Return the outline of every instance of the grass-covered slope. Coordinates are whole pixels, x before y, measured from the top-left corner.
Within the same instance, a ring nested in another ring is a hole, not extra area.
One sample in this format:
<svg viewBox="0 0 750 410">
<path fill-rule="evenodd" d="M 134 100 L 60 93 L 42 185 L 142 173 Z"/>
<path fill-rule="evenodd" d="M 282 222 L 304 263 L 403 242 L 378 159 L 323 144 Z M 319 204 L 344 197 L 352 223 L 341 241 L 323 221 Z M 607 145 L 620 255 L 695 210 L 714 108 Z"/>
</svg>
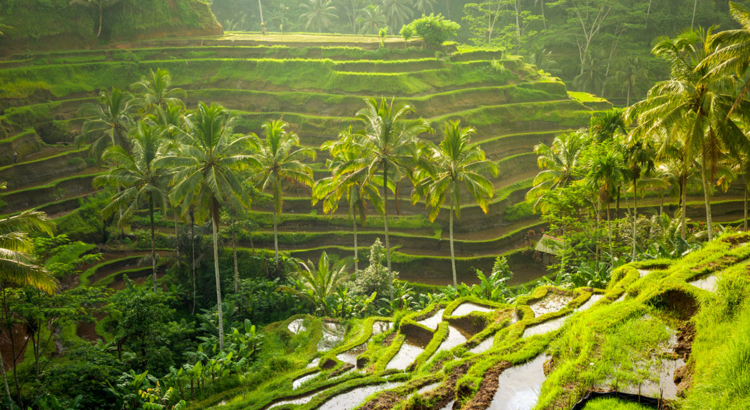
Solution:
<svg viewBox="0 0 750 410">
<path fill-rule="evenodd" d="M 373 37 L 319 36 L 310 35 L 266 36 L 232 34 L 224 37 L 149 40 L 133 44 L 131 49 L 70 50 L 11 53 L 0 61 L 0 144 L 19 153 L 19 164 L 11 164 L 11 155 L 0 155 L 0 179 L 9 181 L 8 191 L 1 193 L 1 215 L 35 207 L 65 217 L 64 226 L 77 217 L 65 215 L 79 208 L 81 199 L 96 192 L 85 183 L 102 170 L 81 149 L 69 145 L 84 121 L 76 112 L 82 103 L 94 100 L 97 90 L 106 87 L 126 88 L 153 68 L 169 69 L 174 85 L 187 89 L 189 108 L 201 101 L 223 104 L 238 116 L 236 131 L 260 133 L 263 121 L 281 118 L 299 135 L 303 146 L 317 148 L 349 126 L 358 126 L 355 115 L 365 97 L 385 97 L 413 105 L 417 113 L 409 119 L 425 118 L 439 131 L 446 120 L 459 120 L 478 129 L 473 141 L 485 149 L 489 158 L 498 162 L 501 173 L 493 182 L 496 192 L 487 215 L 468 201 L 455 228 L 460 269 L 473 280 L 474 268 L 489 270 L 495 255 L 508 254 L 528 245 L 525 234 L 543 228 L 527 206 L 521 204 L 537 170 L 532 148 L 540 142 L 549 143 L 556 133 L 586 126 L 595 110 L 606 108 L 606 101 L 593 108 L 579 98 L 570 97 L 563 83 L 518 59 L 498 51 L 445 49 L 449 54 L 437 54 L 390 39 L 385 48 L 371 49 Z M 408 200 L 409 183 L 403 184 L 398 216 L 391 223 L 402 277 L 414 279 L 449 275 L 443 267 L 447 254 L 447 212 L 442 212 L 434 223 L 424 223 L 427 215 L 423 201 L 412 206 Z M 324 250 L 345 255 L 354 246 L 345 206 L 332 218 L 324 216 L 319 204 L 313 208 L 308 189 L 290 188 L 286 193 L 283 227 L 295 232 L 282 235 L 281 248 L 298 256 L 315 257 Z M 270 200 L 255 200 L 253 216 L 265 231 L 255 233 L 257 247 L 272 248 L 269 232 Z M 360 247 L 368 247 L 382 231 L 382 219 L 373 214 L 361 229 Z M 514 268 L 535 270 L 537 277 L 545 270 L 518 254 L 513 258 Z M 326 152 L 320 152 L 314 165 L 316 180 L 326 176 Z M 438 131 L 423 137 L 437 142 L 442 137 Z M 168 220 L 158 222 L 169 229 Z M 247 236 L 242 246 L 249 247 Z"/>
<path fill-rule="evenodd" d="M 4 1 L 0 6 L 0 23 L 8 27 L 3 29 L 5 35 L 0 43 L 0 52 L 11 50 L 25 51 L 31 49 L 79 49 L 99 45 L 96 36 L 99 26 L 98 9 L 69 4 L 69 0 L 43 0 L 13 1 Z M 215 35 L 223 32 L 208 4 L 199 0 L 123 0 L 103 10 L 103 27 L 100 39 L 104 41 L 118 41 L 172 35 L 186 36 L 195 35 Z"/>
<path fill-rule="evenodd" d="M 525 409 L 569 409 L 591 391 L 628 393 L 619 399 L 598 399 L 575 407 L 590 409 L 641 409 L 656 401 L 676 409 L 746 409 L 750 401 L 750 381 L 747 358 L 750 353 L 748 329 L 750 314 L 748 263 L 750 234 L 726 235 L 677 261 L 662 260 L 627 265 L 617 270 L 607 289 L 542 287 L 508 305 L 475 299 L 460 299 L 427 307 L 424 311 L 343 322 L 300 315 L 264 328 L 266 342 L 259 356 L 260 367 L 243 377 L 239 386 L 192 404 L 192 408 L 249 409 L 289 408 L 302 409 L 471 409 L 504 408 L 511 403 Z M 625 401 L 629 397 L 637 401 L 640 394 L 644 405 Z M 388 330 L 375 334 L 388 322 Z"/>
</svg>

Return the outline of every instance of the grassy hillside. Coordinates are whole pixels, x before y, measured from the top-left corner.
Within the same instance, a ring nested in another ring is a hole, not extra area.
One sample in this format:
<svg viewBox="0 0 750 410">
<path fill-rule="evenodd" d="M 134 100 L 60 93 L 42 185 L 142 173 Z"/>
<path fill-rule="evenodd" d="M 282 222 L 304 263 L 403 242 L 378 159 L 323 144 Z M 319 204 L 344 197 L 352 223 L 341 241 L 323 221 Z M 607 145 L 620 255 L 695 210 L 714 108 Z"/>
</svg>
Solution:
<svg viewBox="0 0 750 410">
<path fill-rule="evenodd" d="M 335 321 L 300 315 L 266 327 L 260 365 L 239 380 L 238 387 L 211 395 L 191 408 L 252 409 L 283 408 L 295 403 L 299 409 L 331 408 L 362 409 L 487 409 L 512 405 L 536 409 L 570 408 L 589 393 L 620 392 L 620 399 L 597 399 L 575 408 L 618 409 L 667 408 L 712 408 L 743 409 L 750 403 L 748 370 L 744 363 L 748 353 L 747 321 L 750 316 L 748 265 L 750 235 L 744 234 L 727 235 L 680 260 L 659 260 L 620 267 L 606 289 L 541 287 L 509 304 L 466 298 L 432 305 L 418 312 L 361 320 Z M 376 335 L 377 323 L 391 323 L 390 329 Z"/>
</svg>

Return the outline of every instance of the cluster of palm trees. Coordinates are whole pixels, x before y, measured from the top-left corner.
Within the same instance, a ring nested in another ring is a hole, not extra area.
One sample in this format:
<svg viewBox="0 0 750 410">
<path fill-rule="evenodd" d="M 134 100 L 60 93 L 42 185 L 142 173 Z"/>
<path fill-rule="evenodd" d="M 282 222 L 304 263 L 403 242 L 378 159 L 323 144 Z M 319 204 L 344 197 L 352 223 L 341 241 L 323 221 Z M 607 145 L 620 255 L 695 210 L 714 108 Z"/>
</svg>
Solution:
<svg viewBox="0 0 750 410">
<path fill-rule="evenodd" d="M 279 270 L 278 217 L 282 212 L 285 185 L 296 184 L 312 189 L 313 203 L 323 201 L 325 213 L 335 212 L 344 196 L 354 223 L 355 264 L 358 258 L 356 237 L 357 219 L 365 223 L 368 204 L 384 216 L 387 263 L 390 272 L 391 257 L 388 227 L 389 191 L 396 195 L 402 180 L 408 178 L 413 184 L 412 200 L 416 204 L 422 197 L 433 221 L 447 201 L 450 213 L 451 253 L 453 257 L 453 215 L 460 217 L 462 188 L 485 210 L 494 190 L 484 174 L 497 172 L 495 164 L 485 159 L 483 151 L 469 142 L 474 130 L 454 122 L 446 124 L 444 140 L 437 146 L 419 136 L 433 131 L 425 120 L 405 120 L 413 111 L 408 105 L 394 106 L 392 101 L 369 99 L 356 117 L 362 121 L 362 129 L 342 132 L 337 139 L 323 145 L 331 154 L 327 163 L 332 175 L 315 183 L 312 170 L 305 160 L 315 160 L 315 149 L 300 146 L 299 137 L 283 121 L 271 120 L 262 125 L 263 139 L 251 133 L 246 135 L 233 133 L 235 117 L 220 105 L 199 103 L 194 110 L 187 110 L 182 100 L 186 94 L 184 90 L 172 88 L 169 72 L 157 69 L 132 86 L 133 94 L 114 89 L 102 91 L 98 103 L 84 105 L 81 110 L 88 118 L 76 143 L 90 144 L 92 153 L 111 168 L 93 181 L 97 187 L 112 186 L 118 191 L 103 211 L 104 218 L 117 214 L 118 226 L 122 229 L 130 216 L 139 211 L 149 212 L 153 289 L 157 288 L 157 258 L 155 246 L 155 209 L 173 210 L 176 230 L 180 219 L 194 223 L 211 222 L 219 329 L 223 332 L 218 241 L 221 211 L 226 208 L 236 219 L 242 219 L 252 204 L 244 185 L 249 183 L 272 196 L 275 262 Z M 195 264 L 193 260 L 193 298 L 195 294 Z M 452 274 L 456 283 L 455 261 Z M 238 276 L 235 262 L 235 283 Z"/>
<path fill-rule="evenodd" d="M 309 0 L 300 4 L 301 14 L 300 19 L 304 24 L 304 29 L 312 29 L 318 32 L 333 29 L 334 23 L 340 16 L 336 13 L 340 8 L 346 17 L 347 23 L 353 33 L 366 34 L 377 34 L 379 30 L 387 26 L 391 28 L 392 32 L 397 33 L 399 29 L 415 17 L 415 13 L 428 14 L 434 11 L 435 0 L 382 0 L 373 4 L 367 4 L 360 0 Z M 283 16 L 278 18 L 279 24 L 283 24 Z"/>
<path fill-rule="evenodd" d="M 747 76 L 750 65 L 750 10 L 730 2 L 731 15 L 743 28 L 718 33 L 701 29 L 689 30 L 673 38 L 660 38 L 652 52 L 668 62 L 671 68 L 670 78 L 654 85 L 645 99 L 621 111 L 613 110 L 594 118 L 588 131 L 581 131 L 558 136 L 550 147 L 542 144 L 535 147 L 541 171 L 534 181 L 534 186 L 526 198 L 535 201 L 542 210 L 552 197 L 560 194 L 559 189 L 575 184 L 586 184 L 598 202 L 596 207 L 597 216 L 606 213 L 609 222 L 609 201 L 616 198 L 619 204 L 620 191 L 624 186 L 634 195 L 632 258 L 636 257 L 636 225 L 638 196 L 649 190 L 662 194 L 670 190 L 679 196 L 682 240 L 686 234 L 686 206 L 688 183 L 693 177 L 701 181 L 706 213 L 706 237 L 711 241 L 715 233 L 711 209 L 711 196 L 716 184 L 725 189 L 734 181 L 741 180 L 745 195 L 745 229 L 747 229 L 747 195 L 750 178 L 750 103 L 746 97 L 750 86 Z"/>
</svg>

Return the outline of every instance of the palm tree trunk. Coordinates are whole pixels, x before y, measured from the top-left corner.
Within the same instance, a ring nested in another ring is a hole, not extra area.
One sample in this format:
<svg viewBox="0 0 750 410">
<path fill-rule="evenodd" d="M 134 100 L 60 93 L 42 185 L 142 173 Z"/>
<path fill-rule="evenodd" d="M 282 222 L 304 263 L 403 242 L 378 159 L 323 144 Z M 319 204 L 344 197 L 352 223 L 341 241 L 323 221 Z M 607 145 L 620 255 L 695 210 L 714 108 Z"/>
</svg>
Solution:
<svg viewBox="0 0 750 410">
<path fill-rule="evenodd" d="M 451 205 L 449 217 L 449 231 L 450 243 L 451 259 L 454 287 L 458 288 L 457 287 L 457 274 L 456 269 L 454 249 L 453 226 L 453 204 L 451 200 Z"/>
<path fill-rule="evenodd" d="M 691 31 L 694 27 L 694 24 L 697 7 L 697 0 L 694 0 L 694 7 L 691 24 Z"/>
<path fill-rule="evenodd" d="M 663 213 L 664 199 L 664 190 L 662 189 L 660 189 L 660 202 L 659 215 L 660 217 Z"/>
<path fill-rule="evenodd" d="M 221 293 L 218 252 L 218 228 L 219 222 L 218 205 L 213 203 L 212 209 L 213 248 L 216 286 L 218 322 L 219 340 L 219 344 L 220 350 L 222 350 L 224 338 L 223 331 L 223 317 Z"/>
<path fill-rule="evenodd" d="M 748 215 L 747 217 L 748 211 L 748 187 L 746 183 L 745 186 L 744 193 L 743 212 L 744 210 L 743 225 L 744 231 L 747 231 L 748 227 Z"/>
<path fill-rule="evenodd" d="M 4 370 L 4 363 L 2 359 L 2 356 L 0 354 L 0 371 L 2 374 L 3 381 L 5 389 L 8 399 L 8 405 L 11 401 L 12 403 L 12 398 L 9 387 L 6 374 Z"/>
<path fill-rule="evenodd" d="M 637 180 L 635 177 L 633 181 L 634 193 L 634 198 L 633 219 L 633 223 L 632 246 L 632 257 L 634 261 L 636 257 L 636 240 L 637 236 L 636 232 L 637 214 Z"/>
<path fill-rule="evenodd" d="M 544 7 L 544 0 L 541 0 L 540 5 L 541 3 L 541 12 L 543 24 L 544 29 L 546 30 L 547 28 L 545 12 Z"/>
<path fill-rule="evenodd" d="M 194 315 L 195 314 L 196 300 L 196 275 L 195 252 L 195 246 L 194 223 L 194 215 L 192 209 L 190 211 L 191 233 L 191 255 L 192 261 L 191 265 L 192 271 L 192 305 L 191 314 Z"/>
<path fill-rule="evenodd" d="M 609 242 L 610 258 L 614 258 L 613 245 L 612 231 L 611 227 L 610 210 L 609 201 L 606 205 L 607 211 L 607 222 L 608 236 Z"/>
<path fill-rule="evenodd" d="M 390 300 L 392 301 L 394 297 L 393 282 L 393 277 L 391 268 L 391 264 L 390 245 L 389 241 L 388 220 L 388 209 L 387 204 L 388 200 L 387 189 L 387 162 L 384 162 L 383 173 L 383 183 L 384 205 L 384 224 L 386 252 L 386 256 L 388 272 L 389 276 L 389 284 Z"/>
<path fill-rule="evenodd" d="M 97 35 L 97 38 L 99 38 L 102 30 L 102 25 L 103 17 L 102 19 L 103 11 L 103 6 L 101 2 L 99 4 L 99 27 Z"/>
<path fill-rule="evenodd" d="M 353 219 L 353 224 L 354 246 L 354 254 L 355 272 L 359 271 L 358 266 L 358 251 L 357 230 L 357 221 L 355 216 Z"/>
<path fill-rule="evenodd" d="M 682 207 L 681 216 L 681 225 L 682 223 L 681 232 L 681 237 L 684 241 L 686 238 L 686 203 L 687 195 L 686 191 L 687 187 L 687 177 L 684 177 L 682 182 L 681 203 L 681 209 Z"/>
<path fill-rule="evenodd" d="M 232 218 L 232 240 L 233 252 L 234 274 L 234 292 L 237 293 L 239 292 L 239 287 L 238 283 L 239 279 L 238 268 L 237 254 L 235 224 L 234 215 Z"/>
<path fill-rule="evenodd" d="M 258 0 L 259 6 L 259 12 L 261 21 L 261 25 L 265 24 L 264 23 L 263 17 L 262 8 L 261 0 Z M 282 22 L 283 24 L 283 21 Z"/>
<path fill-rule="evenodd" d="M 151 255 L 152 269 L 153 287 L 153 291 L 156 292 L 157 286 L 156 260 L 155 249 L 155 240 L 154 213 L 153 198 L 151 194 L 149 194 L 149 210 L 151 233 Z"/>
<path fill-rule="evenodd" d="M 275 258 L 275 262 L 277 273 L 279 270 L 279 254 L 278 241 L 277 218 L 277 213 L 275 208 L 274 206 L 273 215 L 274 238 Z"/>
<path fill-rule="evenodd" d="M 174 209 L 175 229 L 175 246 L 177 262 L 177 267 L 179 271 L 181 267 L 181 263 L 179 247 L 179 231 L 178 222 L 177 211 L 178 210 Z"/>
<path fill-rule="evenodd" d="M 600 233 L 601 227 L 601 201 L 602 200 L 598 199 L 596 209 L 596 222 L 597 238 L 595 252 L 595 261 L 597 267 L 598 265 L 601 245 L 598 239 Z"/>
<path fill-rule="evenodd" d="M 701 167 L 703 189 L 704 191 L 704 199 L 706 211 L 706 215 L 708 235 L 708 239 L 710 242 L 713 238 L 713 231 L 712 216 L 710 198 L 710 187 L 707 178 L 705 167 L 706 161 L 704 161 Z"/>
</svg>

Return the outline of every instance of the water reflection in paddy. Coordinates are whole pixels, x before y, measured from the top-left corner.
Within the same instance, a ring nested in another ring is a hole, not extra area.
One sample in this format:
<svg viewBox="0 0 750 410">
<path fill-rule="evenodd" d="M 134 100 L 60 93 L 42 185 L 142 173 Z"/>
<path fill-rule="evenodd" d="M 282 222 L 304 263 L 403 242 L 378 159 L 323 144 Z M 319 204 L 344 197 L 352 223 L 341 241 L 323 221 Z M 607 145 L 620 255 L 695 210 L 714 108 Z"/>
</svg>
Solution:
<svg viewBox="0 0 750 410">
<path fill-rule="evenodd" d="M 417 322 L 418 323 L 429 328 L 433 330 L 437 329 L 438 326 L 442 320 L 444 309 L 440 309 L 434 314 L 430 317 L 421 321 Z"/>
<path fill-rule="evenodd" d="M 448 334 L 446 339 L 441 343 L 436 352 L 439 352 L 445 350 L 449 350 L 459 345 L 466 343 L 467 339 L 457 329 L 452 326 L 449 326 Z"/>
<path fill-rule="evenodd" d="M 560 328 L 564 323 L 567 317 L 568 316 L 564 316 L 550 320 L 549 320 L 540 324 L 529 327 L 525 329 L 522 337 L 529 337 L 542 334 L 556 330 Z"/>
<path fill-rule="evenodd" d="M 367 347 L 367 342 L 364 343 L 346 351 L 336 356 L 338 360 L 347 363 L 351 364 L 356 366 L 357 357 L 366 351 Z"/>
<path fill-rule="evenodd" d="M 350 391 L 333 397 L 322 404 L 319 409 L 332 410 L 351 410 L 357 407 L 368 397 L 374 393 L 395 388 L 403 384 L 403 382 L 388 382 L 377 385 L 373 385 L 356 388 Z"/>
<path fill-rule="evenodd" d="M 314 378 L 319 375 L 320 372 L 315 372 L 310 374 L 309 374 L 302 377 L 298 378 L 293 381 L 293 389 L 295 390 L 308 381 Z"/>
<path fill-rule="evenodd" d="M 588 301 L 587 301 L 579 307 L 575 309 L 575 312 L 578 312 L 587 310 L 593 306 L 593 305 L 604 297 L 604 295 L 595 294 L 590 297 Z"/>
<path fill-rule="evenodd" d="M 536 317 L 538 317 L 548 313 L 556 312 L 560 310 L 566 306 L 574 297 L 568 296 L 564 296 L 556 294 L 549 294 L 545 298 L 530 305 L 529 306 L 534 313 Z"/>
<path fill-rule="evenodd" d="M 412 344 L 405 340 L 398 352 L 391 360 L 385 368 L 390 369 L 405 370 L 424 350 L 423 348 Z"/>
<path fill-rule="evenodd" d="M 452 316 L 458 317 L 467 315 L 474 312 L 490 312 L 494 310 L 490 308 L 478 305 L 468 302 L 460 305 L 453 311 Z"/>
<path fill-rule="evenodd" d="M 468 351 L 471 353 L 477 354 L 482 353 L 488 350 L 493 346 L 494 342 L 494 335 L 491 335 L 481 342 L 478 345 Z"/>
<path fill-rule="evenodd" d="M 392 322 L 378 321 L 377 321 L 373 323 L 372 334 L 375 335 L 386 332 L 392 328 Z"/>
<path fill-rule="evenodd" d="M 535 406 L 542 386 L 546 378 L 544 374 L 544 363 L 547 359 L 547 355 L 541 355 L 529 362 L 506 370 L 499 377 L 499 387 L 488 409 L 489 410 L 530 410 Z"/>
</svg>

